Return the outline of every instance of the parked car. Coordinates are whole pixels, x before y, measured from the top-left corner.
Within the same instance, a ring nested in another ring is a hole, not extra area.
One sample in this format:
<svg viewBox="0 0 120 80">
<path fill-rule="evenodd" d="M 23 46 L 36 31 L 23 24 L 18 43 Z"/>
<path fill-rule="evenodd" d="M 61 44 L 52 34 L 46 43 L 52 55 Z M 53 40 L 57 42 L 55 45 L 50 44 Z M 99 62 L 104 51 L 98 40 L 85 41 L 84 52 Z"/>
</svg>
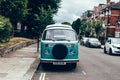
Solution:
<svg viewBox="0 0 120 80">
<path fill-rule="evenodd" d="M 88 38 L 86 42 L 86 46 L 88 47 L 92 47 L 101 48 L 101 44 L 99 40 L 96 38 Z"/>
<path fill-rule="evenodd" d="M 87 42 L 88 37 L 83 37 L 80 41 L 81 46 L 82 45 L 86 45 L 86 40 Z"/>
<path fill-rule="evenodd" d="M 78 54 L 79 54 L 78 50 L 79 52 L 78 47 L 78 40 L 77 35 L 75 31 L 71 26 L 60 24 L 54 24 L 52 25 L 48 25 L 45 29 L 42 35 L 41 46 L 41 51 L 40 55 L 41 55 L 40 61 L 43 67 L 50 65 L 48 64 L 57 65 L 68 65 L 72 68 L 75 68 L 77 64 L 77 62 L 79 61 Z"/>
<path fill-rule="evenodd" d="M 120 38 L 108 38 L 108 39 L 105 44 L 104 49 L 104 53 L 107 53 L 111 55 L 112 54 L 120 54 Z"/>
</svg>

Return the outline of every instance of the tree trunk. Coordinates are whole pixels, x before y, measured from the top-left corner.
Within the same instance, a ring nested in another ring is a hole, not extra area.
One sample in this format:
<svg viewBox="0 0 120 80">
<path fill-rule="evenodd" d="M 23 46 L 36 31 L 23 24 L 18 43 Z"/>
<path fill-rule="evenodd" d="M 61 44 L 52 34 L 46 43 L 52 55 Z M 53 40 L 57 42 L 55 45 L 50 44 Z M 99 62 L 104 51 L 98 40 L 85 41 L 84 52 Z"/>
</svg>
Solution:
<svg viewBox="0 0 120 80">
<path fill-rule="evenodd" d="M 23 23 L 21 23 L 21 27 L 20 34 L 21 37 L 25 37 L 25 24 Z"/>
</svg>

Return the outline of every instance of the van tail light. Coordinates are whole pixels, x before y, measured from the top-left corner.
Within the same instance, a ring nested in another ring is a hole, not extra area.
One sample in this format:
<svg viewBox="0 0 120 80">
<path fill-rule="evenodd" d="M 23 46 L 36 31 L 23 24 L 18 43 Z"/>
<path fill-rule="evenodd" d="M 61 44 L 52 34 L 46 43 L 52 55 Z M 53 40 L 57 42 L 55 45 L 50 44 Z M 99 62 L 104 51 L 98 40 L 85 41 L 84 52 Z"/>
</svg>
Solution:
<svg viewBox="0 0 120 80">
<path fill-rule="evenodd" d="M 71 47 L 74 47 L 74 44 L 71 44 Z"/>
<path fill-rule="evenodd" d="M 45 47 L 48 47 L 50 45 L 46 44 L 45 43 Z"/>
</svg>

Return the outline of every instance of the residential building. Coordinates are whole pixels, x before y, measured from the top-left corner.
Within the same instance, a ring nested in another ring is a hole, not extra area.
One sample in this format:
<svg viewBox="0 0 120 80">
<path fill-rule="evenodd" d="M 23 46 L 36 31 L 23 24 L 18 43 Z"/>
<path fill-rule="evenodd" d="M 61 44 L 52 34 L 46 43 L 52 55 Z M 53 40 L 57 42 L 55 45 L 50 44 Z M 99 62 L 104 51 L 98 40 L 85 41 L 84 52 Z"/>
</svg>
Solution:
<svg viewBox="0 0 120 80">
<path fill-rule="evenodd" d="M 93 19 L 96 20 L 102 21 L 104 17 L 102 9 L 103 10 L 104 9 L 106 5 L 104 4 L 99 4 L 99 5 L 94 7 L 93 10 Z"/>
<path fill-rule="evenodd" d="M 119 25 L 120 21 L 120 2 L 116 3 L 112 2 L 107 3 L 107 6 L 103 9 L 104 17 L 105 19 L 103 21 L 106 27 L 105 26 L 106 32 L 106 36 L 120 37 L 120 23 Z"/>
<path fill-rule="evenodd" d="M 107 4 L 99 4 L 99 5 L 94 7 L 93 10 L 93 15 L 92 15 L 94 20 L 97 20 L 102 22 L 103 24 L 103 26 L 105 30 L 104 35 L 105 33 L 106 37 L 111 36 L 116 37 L 120 37 L 120 1 L 116 3 L 114 2 L 109 1 L 111 0 L 107 0 Z"/>
</svg>

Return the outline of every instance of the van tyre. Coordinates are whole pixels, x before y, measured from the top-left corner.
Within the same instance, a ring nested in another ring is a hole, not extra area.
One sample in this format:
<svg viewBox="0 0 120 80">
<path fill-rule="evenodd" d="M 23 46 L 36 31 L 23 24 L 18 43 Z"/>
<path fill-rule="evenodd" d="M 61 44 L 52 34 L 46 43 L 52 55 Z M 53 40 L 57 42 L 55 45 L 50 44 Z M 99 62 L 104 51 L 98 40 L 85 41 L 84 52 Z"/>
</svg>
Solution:
<svg viewBox="0 0 120 80">
<path fill-rule="evenodd" d="M 77 63 L 71 63 L 67 65 L 69 66 L 68 67 L 71 69 L 75 69 L 77 65 Z"/>
<path fill-rule="evenodd" d="M 72 63 L 72 64 L 71 68 L 74 69 L 76 68 L 77 64 L 78 63 Z"/>
<path fill-rule="evenodd" d="M 44 69 L 47 69 L 51 67 L 52 66 L 48 63 L 41 63 L 41 67 Z"/>
</svg>

